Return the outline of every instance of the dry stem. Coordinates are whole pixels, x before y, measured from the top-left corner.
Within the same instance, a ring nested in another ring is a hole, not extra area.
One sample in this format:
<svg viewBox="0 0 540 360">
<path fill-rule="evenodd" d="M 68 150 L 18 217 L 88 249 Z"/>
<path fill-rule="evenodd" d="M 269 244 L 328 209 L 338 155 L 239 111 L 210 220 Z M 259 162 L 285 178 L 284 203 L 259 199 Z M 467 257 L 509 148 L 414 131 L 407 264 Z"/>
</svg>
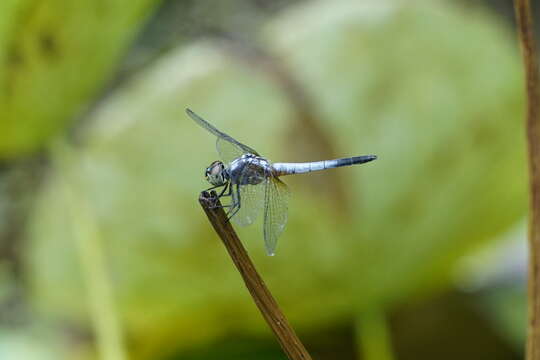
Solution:
<svg viewBox="0 0 540 360">
<path fill-rule="evenodd" d="M 273 332 L 282 348 L 290 360 L 311 360 L 310 356 L 281 311 L 278 305 L 255 268 L 246 251 L 231 225 L 227 220 L 226 215 L 222 208 L 214 205 L 220 205 L 219 200 L 215 197 L 215 193 L 210 194 L 203 192 L 200 196 L 199 201 L 216 232 L 221 239 L 244 281 L 246 286 L 260 311 Z"/>
<path fill-rule="evenodd" d="M 530 182 L 530 213 L 529 236 L 529 268 L 528 291 L 528 321 L 526 359 L 531 360 L 540 359 L 540 264 L 540 133 L 539 104 L 540 98 L 538 68 L 538 64 L 531 9 L 529 0 L 515 0 L 515 10 L 524 63 L 527 95 L 527 110 L 526 127 L 528 143 Z"/>
</svg>

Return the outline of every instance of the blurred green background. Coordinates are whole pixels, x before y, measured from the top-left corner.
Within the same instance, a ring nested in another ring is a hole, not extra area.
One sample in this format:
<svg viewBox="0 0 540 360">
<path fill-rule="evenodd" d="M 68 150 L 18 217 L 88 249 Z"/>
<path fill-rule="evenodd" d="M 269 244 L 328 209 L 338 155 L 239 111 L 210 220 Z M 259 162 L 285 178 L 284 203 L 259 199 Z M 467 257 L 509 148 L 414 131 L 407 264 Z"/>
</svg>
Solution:
<svg viewBox="0 0 540 360">
<path fill-rule="evenodd" d="M 187 106 L 273 161 L 307 161 L 374 153 L 380 159 L 367 165 L 285 178 L 293 193 L 287 227 L 280 240 L 275 258 L 264 255 L 261 223 L 237 230 L 262 275 L 314 359 L 519 359 L 523 352 L 525 317 L 526 232 L 527 184 L 523 122 L 523 92 L 522 75 L 510 1 L 364 0 L 360 1 L 158 0 L 5 0 L 0 3 L 0 359 L 90 359 L 125 360 L 285 359 L 197 202 L 198 193 L 207 187 L 203 170 L 217 157 L 213 138 L 183 113 Z"/>
</svg>

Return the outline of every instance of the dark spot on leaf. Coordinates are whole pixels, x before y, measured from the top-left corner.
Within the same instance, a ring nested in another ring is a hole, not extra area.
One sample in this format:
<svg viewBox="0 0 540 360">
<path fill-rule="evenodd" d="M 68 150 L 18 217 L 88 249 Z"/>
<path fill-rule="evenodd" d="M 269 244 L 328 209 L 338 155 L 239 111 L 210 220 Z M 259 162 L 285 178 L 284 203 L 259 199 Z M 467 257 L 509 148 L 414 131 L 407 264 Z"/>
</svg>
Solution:
<svg viewBox="0 0 540 360">
<path fill-rule="evenodd" d="M 7 98 L 11 97 L 14 93 L 15 84 L 17 76 L 25 62 L 25 58 L 20 50 L 18 46 L 11 46 L 7 52 L 5 60 L 5 66 L 7 71 L 5 80 L 3 85 L 0 89 L 0 93 L 1 93 Z"/>
<path fill-rule="evenodd" d="M 41 51 L 44 55 L 45 56 L 50 58 L 55 57 L 58 55 L 59 48 L 58 47 L 58 43 L 56 39 L 52 34 L 45 32 L 44 32 L 40 34 L 39 39 L 39 46 Z"/>
<path fill-rule="evenodd" d="M 17 48 L 13 48 L 8 54 L 7 57 L 7 65 L 9 66 L 16 67 L 21 65 L 24 63 L 24 59 L 21 53 L 20 52 Z"/>
</svg>

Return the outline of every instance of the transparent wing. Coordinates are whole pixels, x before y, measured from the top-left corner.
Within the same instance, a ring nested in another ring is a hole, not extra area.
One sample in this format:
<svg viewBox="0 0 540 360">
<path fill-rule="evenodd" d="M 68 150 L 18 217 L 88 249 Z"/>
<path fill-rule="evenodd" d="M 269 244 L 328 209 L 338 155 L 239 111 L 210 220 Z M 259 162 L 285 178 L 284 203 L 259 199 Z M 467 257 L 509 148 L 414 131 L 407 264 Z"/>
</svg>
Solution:
<svg viewBox="0 0 540 360">
<path fill-rule="evenodd" d="M 273 256 L 275 252 L 277 241 L 284 229 L 287 222 L 288 214 L 288 204 L 290 193 L 287 185 L 276 177 L 267 178 L 265 189 L 265 200 L 264 223 L 263 230 L 266 250 L 268 255 Z"/>
<path fill-rule="evenodd" d="M 216 141 L 216 148 L 219 155 L 224 164 L 229 164 L 235 159 L 241 156 L 246 153 L 245 151 L 234 144 L 227 141 L 222 138 L 218 137 Z"/>
<path fill-rule="evenodd" d="M 232 221 L 241 226 L 246 226 L 252 224 L 256 219 L 258 215 L 261 211 L 264 205 L 265 185 L 265 181 L 257 185 L 240 185 L 240 196 L 241 206 L 237 213 L 233 216 Z"/>
<path fill-rule="evenodd" d="M 186 109 L 186 113 L 196 122 L 211 133 L 215 135 L 218 139 L 216 145 L 218 152 L 222 158 L 223 161 L 227 163 L 242 155 L 242 154 L 249 153 L 259 156 L 259 155 L 255 150 L 250 147 L 239 142 L 230 136 L 220 131 L 208 122 L 199 116 L 189 109 Z"/>
</svg>

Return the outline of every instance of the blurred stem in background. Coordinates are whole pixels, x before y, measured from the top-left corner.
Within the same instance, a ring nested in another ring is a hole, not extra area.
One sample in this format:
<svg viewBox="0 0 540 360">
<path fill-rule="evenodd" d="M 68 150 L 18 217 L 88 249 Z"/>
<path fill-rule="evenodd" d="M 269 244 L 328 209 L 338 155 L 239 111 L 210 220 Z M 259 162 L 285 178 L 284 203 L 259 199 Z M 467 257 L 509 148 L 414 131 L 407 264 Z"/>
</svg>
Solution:
<svg viewBox="0 0 540 360">
<path fill-rule="evenodd" d="M 528 319 L 526 358 L 530 360 L 535 359 L 540 359 L 540 111 L 540 84 L 537 54 L 531 6 L 529 0 L 515 0 L 515 11 L 516 15 L 525 71 L 527 102 L 526 124 L 528 145 L 529 161 L 530 196 L 529 243 Z"/>
<path fill-rule="evenodd" d="M 27 320 L 27 297 L 26 280 L 22 258 L 22 250 L 24 246 L 23 236 L 25 227 L 37 193 L 43 178 L 43 174 L 47 166 L 47 162 L 43 157 L 41 153 L 33 158 L 20 160 L 15 163 L 0 163 L 0 196 L 2 200 L 0 204 L 0 275 L 3 280 L 0 286 L 0 323 L 15 326 L 23 325 Z"/>
<path fill-rule="evenodd" d="M 106 360 L 123 360 L 127 359 L 121 328 L 118 319 L 118 314 L 115 309 L 113 293 L 109 275 L 107 271 L 102 240 L 95 217 L 90 206 L 79 189 L 77 176 L 70 171 L 70 151 L 66 145 L 56 145 L 53 150 L 55 154 L 54 158 L 58 159 L 56 168 L 63 174 L 62 179 L 66 205 L 71 218 L 65 220 L 72 225 L 72 235 L 75 241 L 86 289 L 87 289 L 89 310 L 96 337 L 96 342 L 99 358 Z"/>
<path fill-rule="evenodd" d="M 379 308 L 373 308 L 368 311 L 360 313 L 357 317 L 355 324 L 356 342 L 358 350 L 359 358 L 366 360 L 391 360 L 395 359 L 391 343 L 391 337 L 386 316 L 384 310 Z"/>
</svg>

